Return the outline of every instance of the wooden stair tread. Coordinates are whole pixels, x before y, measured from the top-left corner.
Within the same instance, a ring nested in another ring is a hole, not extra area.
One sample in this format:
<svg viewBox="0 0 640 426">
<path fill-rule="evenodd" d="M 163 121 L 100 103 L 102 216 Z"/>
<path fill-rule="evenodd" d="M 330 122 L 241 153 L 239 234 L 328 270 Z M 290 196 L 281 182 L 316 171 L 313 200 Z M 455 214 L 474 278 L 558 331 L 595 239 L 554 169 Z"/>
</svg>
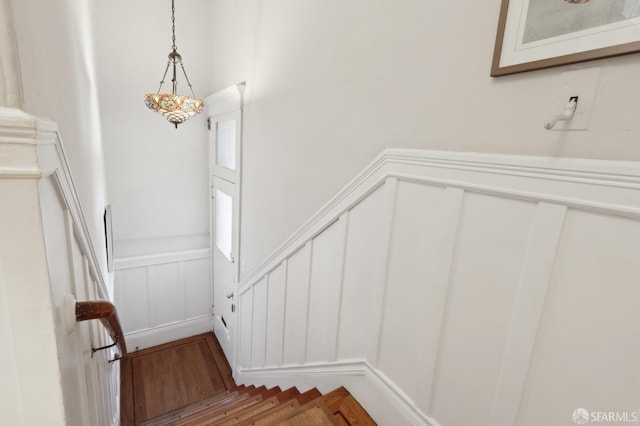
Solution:
<svg viewBox="0 0 640 426">
<path fill-rule="evenodd" d="M 197 415 L 190 416 L 181 421 L 176 421 L 175 426 L 197 426 L 209 424 L 242 410 L 253 405 L 260 403 L 262 399 L 261 395 L 256 395 L 245 400 L 213 409 L 214 410 L 205 410 L 196 414 Z"/>
<path fill-rule="evenodd" d="M 316 399 L 317 398 L 321 397 L 322 395 L 317 388 L 313 388 L 296 397 L 296 399 L 300 405 L 303 405 Z"/>
<path fill-rule="evenodd" d="M 278 387 L 268 389 L 264 386 L 236 386 L 233 392 L 226 391 L 144 422 L 142 426 L 229 426 L 233 425 L 248 426 L 268 426 L 277 425 L 284 426 L 329 425 L 352 426 L 372 426 L 377 425 L 364 409 L 343 386 L 323 395 L 315 387 L 301 394 L 296 388 L 290 388 L 283 391 Z"/>
<path fill-rule="evenodd" d="M 252 405 L 234 414 L 232 414 L 230 419 L 225 418 L 211 423 L 206 423 L 206 425 L 232 425 L 249 418 L 276 407 L 282 403 L 296 396 L 299 392 L 295 388 L 291 388 L 283 392 L 280 387 L 276 386 L 276 387 L 263 391 L 260 395 L 262 397 L 263 401 L 257 404 Z"/>
<path fill-rule="evenodd" d="M 348 425 L 376 425 L 367 412 L 343 386 L 323 396 L 322 399 L 334 415 L 334 416 L 344 422 Z"/>
<path fill-rule="evenodd" d="M 278 404 L 261 413 L 257 413 L 251 417 L 243 418 L 242 421 L 238 422 L 239 425 L 266 424 L 263 418 L 275 418 L 274 415 L 279 415 L 280 411 L 295 408 L 301 405 L 295 399 L 301 396 L 300 392 L 294 387 L 292 387 L 275 395 L 278 401 Z"/>
<path fill-rule="evenodd" d="M 277 398 L 274 396 L 254 405 L 253 405 L 230 416 L 226 416 L 225 418 L 214 423 L 206 424 L 213 426 L 229 426 L 236 425 L 242 421 L 259 415 L 271 409 L 278 407 L 280 403 Z"/>
<path fill-rule="evenodd" d="M 328 393 L 322 397 L 323 400 L 327 405 L 331 411 L 335 413 L 335 412 L 339 411 L 341 400 L 346 397 L 350 395 L 350 394 L 344 387 L 340 387 Z"/>
<path fill-rule="evenodd" d="M 283 417 L 287 414 L 292 412 L 300 407 L 300 403 L 295 399 L 287 401 L 273 408 L 248 419 L 237 424 L 237 426 L 264 426 L 270 424 L 275 420 Z"/>
<path fill-rule="evenodd" d="M 340 426 L 353 426 L 349 424 L 349 423 L 343 416 L 339 415 L 334 415 L 334 417 Z"/>
<path fill-rule="evenodd" d="M 217 405 L 221 405 L 237 398 L 240 395 L 236 392 L 225 391 L 210 397 L 184 407 L 179 408 L 170 412 L 148 420 L 141 424 L 144 426 L 162 426 L 178 419 L 183 418 L 197 412 Z M 243 398 L 248 398 L 248 396 Z"/>
<path fill-rule="evenodd" d="M 330 410 L 320 397 L 315 400 L 304 405 L 289 413 L 287 413 L 282 417 L 273 421 L 268 425 L 277 426 L 327 426 L 340 425 Z"/>
<path fill-rule="evenodd" d="M 250 386 L 251 389 L 247 388 L 248 389 L 247 392 L 250 396 L 254 396 L 259 395 L 268 390 L 267 389 L 265 386 L 261 386 L 257 388 L 253 387 L 255 386 Z"/>
<path fill-rule="evenodd" d="M 285 390 L 276 395 L 275 395 L 281 404 L 289 401 L 299 396 L 301 394 L 300 393 L 297 388 L 293 387 L 290 388 Z"/>
<path fill-rule="evenodd" d="M 260 394 L 264 400 L 265 400 L 274 396 L 282 392 L 283 391 L 279 388 L 281 387 L 276 386 L 276 387 L 268 389 L 264 391 Z"/>
</svg>

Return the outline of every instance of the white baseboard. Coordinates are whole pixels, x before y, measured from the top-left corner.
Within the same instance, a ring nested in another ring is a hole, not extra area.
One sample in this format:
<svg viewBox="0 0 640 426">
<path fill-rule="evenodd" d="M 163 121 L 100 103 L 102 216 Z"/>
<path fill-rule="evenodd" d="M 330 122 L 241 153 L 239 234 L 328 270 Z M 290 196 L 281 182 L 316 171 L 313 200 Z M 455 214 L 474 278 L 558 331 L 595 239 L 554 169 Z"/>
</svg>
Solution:
<svg viewBox="0 0 640 426">
<path fill-rule="evenodd" d="M 238 384 L 253 385 L 279 386 L 285 388 L 296 385 L 302 392 L 316 386 L 323 394 L 343 385 L 367 410 L 377 423 L 382 425 L 391 424 L 398 426 L 420 425 L 427 426 L 441 426 L 438 422 L 423 413 L 416 407 L 411 399 L 380 371 L 371 366 L 366 360 L 348 360 L 339 362 L 290 365 L 285 366 L 245 369 L 240 368 L 235 372 Z"/>
<path fill-rule="evenodd" d="M 172 323 L 153 328 L 147 329 L 125 334 L 128 350 L 131 352 L 159 345 L 180 339 L 207 332 L 212 331 L 213 319 L 210 315 L 194 318 L 186 320 Z"/>
</svg>

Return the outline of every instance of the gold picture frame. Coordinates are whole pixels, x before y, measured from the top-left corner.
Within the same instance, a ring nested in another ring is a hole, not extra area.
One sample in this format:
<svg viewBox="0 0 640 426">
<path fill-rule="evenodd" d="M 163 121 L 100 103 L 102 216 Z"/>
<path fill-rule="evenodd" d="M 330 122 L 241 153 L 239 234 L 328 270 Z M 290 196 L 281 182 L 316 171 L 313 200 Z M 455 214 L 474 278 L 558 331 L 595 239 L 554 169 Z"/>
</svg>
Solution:
<svg viewBox="0 0 640 426">
<path fill-rule="evenodd" d="M 614 2 L 583 1 L 579 3 L 568 0 L 502 0 L 490 76 L 495 77 L 574 63 L 623 55 L 640 51 L 640 0 L 618 0 Z"/>
</svg>

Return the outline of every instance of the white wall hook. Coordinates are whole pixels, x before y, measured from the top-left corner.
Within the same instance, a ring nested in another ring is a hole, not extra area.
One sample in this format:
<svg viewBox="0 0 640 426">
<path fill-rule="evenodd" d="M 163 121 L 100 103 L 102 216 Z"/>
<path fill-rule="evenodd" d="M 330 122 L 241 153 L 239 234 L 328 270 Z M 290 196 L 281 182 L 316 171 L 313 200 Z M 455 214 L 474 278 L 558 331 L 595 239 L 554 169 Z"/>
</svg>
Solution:
<svg viewBox="0 0 640 426">
<path fill-rule="evenodd" d="M 545 129 L 549 130 L 553 128 L 559 121 L 566 121 L 570 120 L 574 116 L 577 106 L 578 96 L 573 96 L 575 97 L 571 97 L 569 101 L 565 107 L 565 109 L 562 114 L 557 115 L 553 117 L 544 124 Z"/>
</svg>

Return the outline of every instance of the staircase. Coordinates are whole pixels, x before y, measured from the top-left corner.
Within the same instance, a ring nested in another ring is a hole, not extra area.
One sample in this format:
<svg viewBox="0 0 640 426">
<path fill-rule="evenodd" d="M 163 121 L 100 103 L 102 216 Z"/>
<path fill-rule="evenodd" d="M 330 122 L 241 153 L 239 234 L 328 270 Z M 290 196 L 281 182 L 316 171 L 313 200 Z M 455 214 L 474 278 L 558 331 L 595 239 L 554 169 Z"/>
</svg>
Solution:
<svg viewBox="0 0 640 426">
<path fill-rule="evenodd" d="M 341 387 L 323 396 L 316 388 L 303 393 L 294 388 L 282 390 L 278 387 L 268 389 L 264 386 L 258 387 L 241 385 L 208 398 L 146 421 L 141 425 L 152 426 L 179 425 L 183 426 L 274 425 L 362 425 L 377 425 L 345 388 Z"/>
</svg>

